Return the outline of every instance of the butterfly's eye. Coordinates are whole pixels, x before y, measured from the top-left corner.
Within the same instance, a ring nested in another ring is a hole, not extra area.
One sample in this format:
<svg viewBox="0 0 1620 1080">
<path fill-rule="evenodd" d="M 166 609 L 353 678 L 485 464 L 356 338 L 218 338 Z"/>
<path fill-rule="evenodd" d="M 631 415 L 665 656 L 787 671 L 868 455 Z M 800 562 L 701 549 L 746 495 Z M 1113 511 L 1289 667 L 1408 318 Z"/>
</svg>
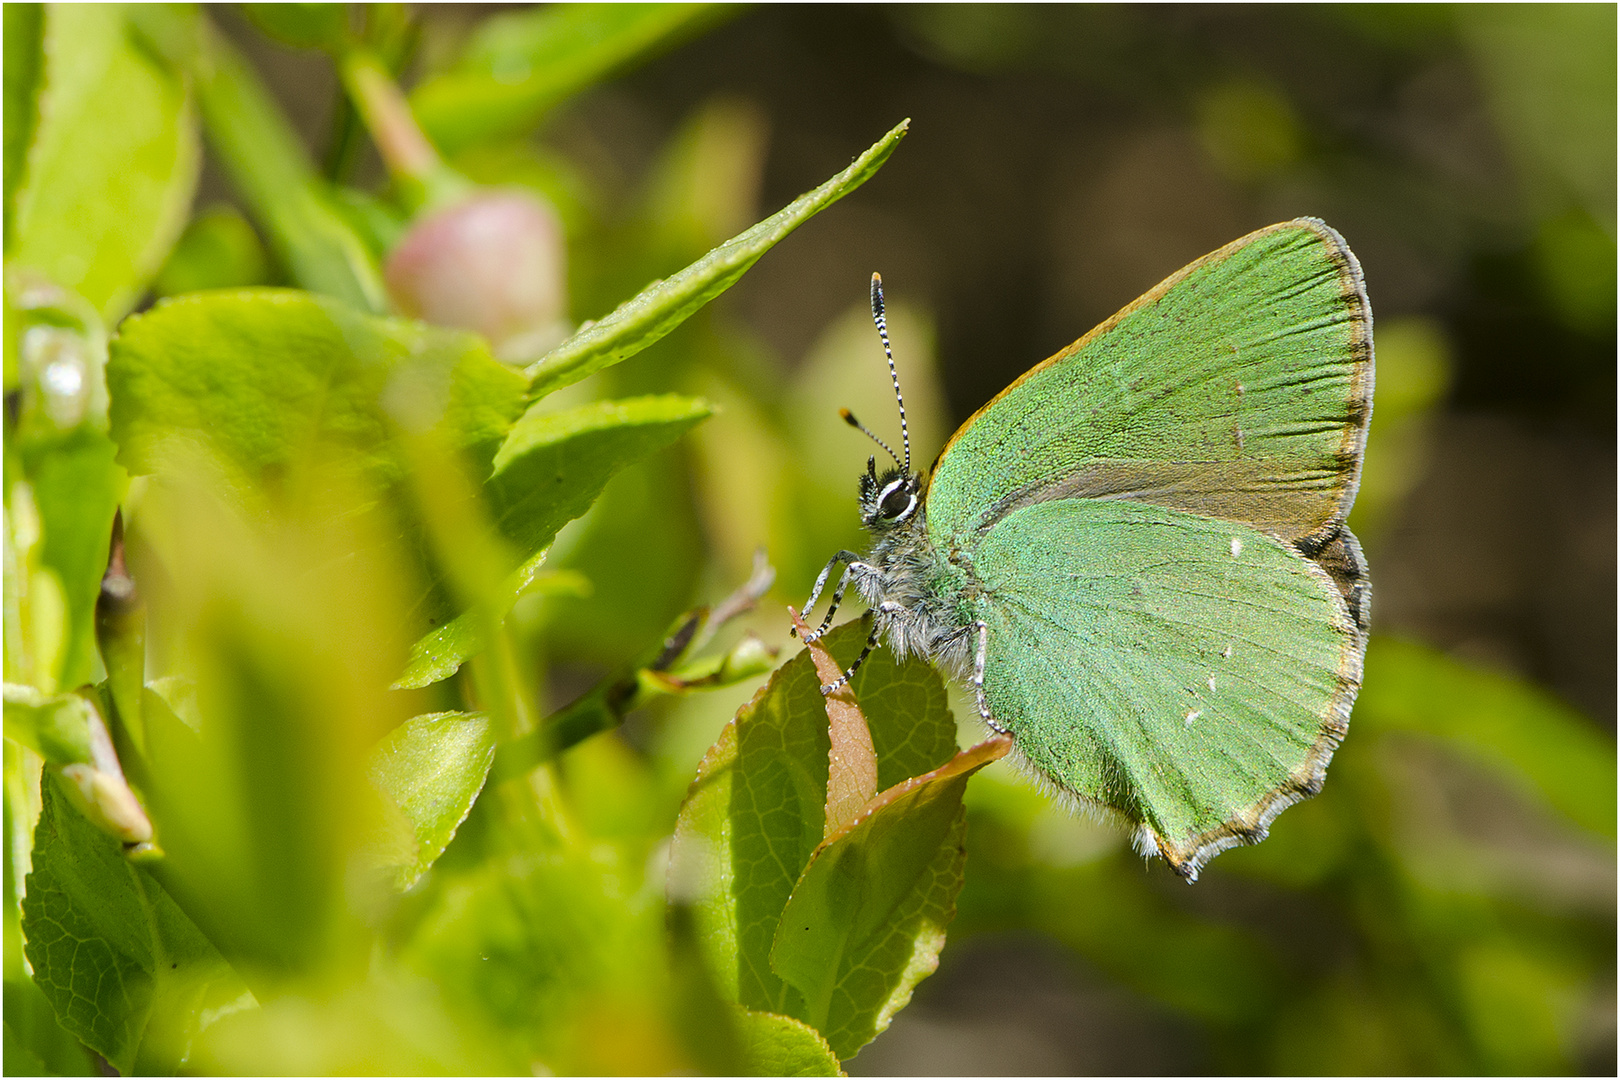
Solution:
<svg viewBox="0 0 1620 1080">
<path fill-rule="evenodd" d="M 897 520 L 908 514 L 915 502 L 915 497 L 903 480 L 889 486 L 882 495 L 879 506 L 883 517 Z"/>
</svg>

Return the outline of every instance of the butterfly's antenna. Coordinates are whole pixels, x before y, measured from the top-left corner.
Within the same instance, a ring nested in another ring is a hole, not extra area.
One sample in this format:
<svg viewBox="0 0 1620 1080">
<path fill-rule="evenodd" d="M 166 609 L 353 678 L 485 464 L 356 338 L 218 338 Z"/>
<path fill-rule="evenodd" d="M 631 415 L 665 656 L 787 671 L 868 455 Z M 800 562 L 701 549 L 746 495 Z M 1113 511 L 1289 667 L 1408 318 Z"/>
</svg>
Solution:
<svg viewBox="0 0 1620 1080">
<path fill-rule="evenodd" d="M 840 408 L 840 417 L 851 426 L 856 428 L 868 436 L 889 454 L 899 466 L 900 460 L 887 443 L 866 427 L 846 408 Z"/>
<path fill-rule="evenodd" d="M 880 273 L 873 273 L 871 281 L 871 303 L 872 315 L 882 341 L 899 409 L 902 432 L 904 456 L 903 470 L 908 476 L 910 472 L 910 448 L 905 407 L 887 331 Z"/>
</svg>

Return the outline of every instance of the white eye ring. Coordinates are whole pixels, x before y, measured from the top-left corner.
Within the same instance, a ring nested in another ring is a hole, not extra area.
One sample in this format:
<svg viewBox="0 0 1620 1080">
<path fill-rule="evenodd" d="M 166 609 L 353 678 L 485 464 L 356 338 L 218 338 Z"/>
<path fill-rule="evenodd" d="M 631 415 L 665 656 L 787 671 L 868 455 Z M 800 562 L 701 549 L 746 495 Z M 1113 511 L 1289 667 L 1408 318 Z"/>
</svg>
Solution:
<svg viewBox="0 0 1620 1080">
<path fill-rule="evenodd" d="M 908 478 L 900 478 L 885 486 L 879 494 L 877 501 L 880 511 L 888 497 L 897 489 L 905 488 L 908 483 Z M 908 504 L 904 510 L 892 519 L 896 522 L 903 521 L 915 511 L 917 504 L 917 496 L 913 493 L 908 493 Z"/>
</svg>

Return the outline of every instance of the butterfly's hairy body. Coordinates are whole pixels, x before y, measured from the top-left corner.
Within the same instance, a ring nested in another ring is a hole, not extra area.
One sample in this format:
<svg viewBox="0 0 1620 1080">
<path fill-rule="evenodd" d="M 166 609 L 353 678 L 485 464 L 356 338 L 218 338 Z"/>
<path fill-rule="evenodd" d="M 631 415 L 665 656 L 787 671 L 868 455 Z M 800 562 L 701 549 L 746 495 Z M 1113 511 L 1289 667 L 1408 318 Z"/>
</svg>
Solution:
<svg viewBox="0 0 1620 1080">
<path fill-rule="evenodd" d="M 978 583 L 960 565 L 941 558 L 927 535 L 925 511 L 920 507 L 912 518 L 880 534 L 866 562 L 874 571 L 857 575 L 853 582 L 875 615 L 876 629 L 897 656 L 918 655 L 938 665 L 962 682 L 970 678 L 977 645 L 976 625 L 968 603 L 979 595 Z"/>
</svg>

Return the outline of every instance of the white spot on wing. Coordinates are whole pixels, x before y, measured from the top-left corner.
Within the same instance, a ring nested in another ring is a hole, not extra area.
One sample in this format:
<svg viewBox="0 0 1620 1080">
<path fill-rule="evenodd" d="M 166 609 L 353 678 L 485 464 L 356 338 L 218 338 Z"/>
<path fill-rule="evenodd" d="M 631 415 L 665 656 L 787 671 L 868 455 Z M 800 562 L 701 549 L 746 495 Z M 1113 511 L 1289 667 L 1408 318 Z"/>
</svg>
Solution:
<svg viewBox="0 0 1620 1080">
<path fill-rule="evenodd" d="M 1184 716 L 1184 721 L 1186 726 L 1190 727 L 1196 719 L 1202 715 L 1202 711 L 1189 709 Z"/>
<path fill-rule="evenodd" d="M 1231 657 L 1233 650 L 1232 644 L 1228 643 L 1221 653 L 1222 659 L 1228 659 Z"/>
<path fill-rule="evenodd" d="M 1235 536 L 1231 538 L 1230 545 L 1231 554 L 1234 558 L 1239 556 L 1243 549 L 1243 545 L 1242 540 Z"/>
<path fill-rule="evenodd" d="M 1216 688 L 1216 679 L 1214 675 L 1210 675 L 1206 682 L 1208 688 L 1212 693 Z"/>
</svg>

